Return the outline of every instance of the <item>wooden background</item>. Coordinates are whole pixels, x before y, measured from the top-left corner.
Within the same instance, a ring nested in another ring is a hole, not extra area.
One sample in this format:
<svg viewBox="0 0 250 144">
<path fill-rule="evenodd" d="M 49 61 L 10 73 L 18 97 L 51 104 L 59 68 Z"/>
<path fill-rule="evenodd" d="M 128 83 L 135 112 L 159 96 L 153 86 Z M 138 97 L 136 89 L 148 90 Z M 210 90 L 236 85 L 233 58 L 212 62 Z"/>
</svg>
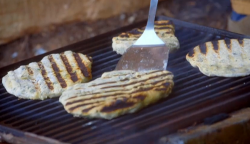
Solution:
<svg viewBox="0 0 250 144">
<path fill-rule="evenodd" d="M 131 13 L 141 8 L 145 7 L 149 5 L 150 0 L 0 0 L 0 44 L 3 44 L 27 34 L 40 32 L 44 28 L 49 26 L 53 24 L 60 24 L 77 21 L 93 21 L 99 19 L 103 19 L 117 15 L 121 13 Z"/>
<path fill-rule="evenodd" d="M 149 0 L 67 0 L 69 1 L 63 0 L 37 0 L 0 0 L 0 41 L 4 42 L 8 41 L 10 42 L 0 45 L 0 68 L 19 61 L 68 45 L 96 36 L 121 27 L 126 26 L 139 21 L 144 20 L 148 17 Z M 157 11 L 157 15 L 162 15 L 206 26 L 227 30 L 227 22 L 229 17 L 231 4 L 229 0 L 160 0 Z M 89 1 L 87 5 L 92 7 L 85 8 L 82 6 L 84 1 Z M 28 11 L 24 17 L 25 12 L 23 7 L 29 8 L 29 13 Z M 27 4 L 24 6 L 25 1 Z M 38 15 L 40 17 L 34 17 Z M 32 6 L 31 8 L 27 6 Z"/>
</svg>

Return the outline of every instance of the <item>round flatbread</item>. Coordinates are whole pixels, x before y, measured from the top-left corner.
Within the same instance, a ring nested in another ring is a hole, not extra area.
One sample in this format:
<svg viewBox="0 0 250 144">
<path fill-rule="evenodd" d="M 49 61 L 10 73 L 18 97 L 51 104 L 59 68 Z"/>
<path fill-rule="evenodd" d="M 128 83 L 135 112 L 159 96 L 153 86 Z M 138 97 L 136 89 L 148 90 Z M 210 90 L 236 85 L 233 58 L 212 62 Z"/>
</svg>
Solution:
<svg viewBox="0 0 250 144">
<path fill-rule="evenodd" d="M 204 74 L 208 76 L 234 77 L 245 76 L 250 74 L 250 39 L 226 39 L 224 40 L 220 40 L 208 42 L 205 43 L 197 46 L 186 55 L 186 58 L 189 63 L 194 67 L 198 67 L 200 71 Z"/>
<path fill-rule="evenodd" d="M 101 78 L 99 78 L 91 82 L 84 84 L 77 84 L 73 86 L 63 93 L 59 100 L 63 105 L 66 111 L 72 114 L 77 117 L 83 117 L 98 118 L 111 119 L 127 113 L 132 113 L 137 111 L 140 109 L 158 101 L 163 98 L 168 96 L 171 92 L 174 85 L 173 78 L 173 74 L 168 71 L 159 71 L 137 72 L 132 71 L 128 70 L 123 70 L 119 71 L 115 71 L 104 73 Z"/>
<path fill-rule="evenodd" d="M 59 54 L 53 54 L 46 56 L 39 62 L 33 62 L 27 65 L 20 66 L 20 67 L 13 71 L 9 71 L 7 75 L 2 78 L 2 82 L 7 91 L 8 92 L 20 98 L 27 99 L 38 99 L 43 100 L 47 98 L 59 97 L 62 93 L 65 90 L 69 87 L 77 83 L 81 83 L 90 81 L 92 79 L 91 70 L 92 61 L 90 57 L 79 53 L 75 53 L 71 51 L 66 51 Z"/>
</svg>

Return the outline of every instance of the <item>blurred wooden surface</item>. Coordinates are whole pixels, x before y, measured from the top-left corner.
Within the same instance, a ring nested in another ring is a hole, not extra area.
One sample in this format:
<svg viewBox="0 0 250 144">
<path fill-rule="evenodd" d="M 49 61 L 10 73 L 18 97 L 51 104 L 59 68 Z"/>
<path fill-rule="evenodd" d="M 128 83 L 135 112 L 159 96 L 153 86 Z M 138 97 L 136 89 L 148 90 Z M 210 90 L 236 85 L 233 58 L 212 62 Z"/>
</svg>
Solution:
<svg viewBox="0 0 250 144">
<path fill-rule="evenodd" d="M 244 18 L 239 21 L 234 21 L 229 18 L 228 23 L 228 30 L 233 31 L 231 32 L 239 33 L 247 35 L 250 35 L 250 16 L 248 16 Z"/>
<path fill-rule="evenodd" d="M 69 22 L 80 21 L 91 21 L 99 19 L 103 19 L 123 13 L 131 13 L 139 9 L 149 5 L 150 0 L 0 0 L 0 44 L 3 44 L 24 35 L 41 31 L 45 27 L 49 26 L 53 24 L 61 24 Z"/>
<path fill-rule="evenodd" d="M 237 12 L 238 13 L 248 15 L 250 15 L 250 8 L 249 10 L 250 4 L 250 0 L 231 0 L 233 10 Z"/>
<path fill-rule="evenodd" d="M 4 45 L 0 45 L 0 67 L 2 67 L 46 52 L 83 40 L 93 37 L 118 28 L 143 20 L 147 18 L 149 9 L 147 5 L 145 8 L 140 9 L 133 12 L 122 12 L 115 16 L 108 18 L 97 20 L 92 21 L 88 20 L 83 20 L 79 22 L 73 22 L 60 25 L 51 25 L 45 29 L 38 33 L 34 34 L 28 34 L 8 43 Z M 230 11 L 229 6 L 230 8 L 230 0 L 163 0 L 159 3 L 157 11 L 157 15 L 163 15 L 190 22 L 211 27 L 222 29 L 227 29 L 227 24 L 228 18 Z M 115 0 L 120 1 L 122 0 Z"/>
</svg>

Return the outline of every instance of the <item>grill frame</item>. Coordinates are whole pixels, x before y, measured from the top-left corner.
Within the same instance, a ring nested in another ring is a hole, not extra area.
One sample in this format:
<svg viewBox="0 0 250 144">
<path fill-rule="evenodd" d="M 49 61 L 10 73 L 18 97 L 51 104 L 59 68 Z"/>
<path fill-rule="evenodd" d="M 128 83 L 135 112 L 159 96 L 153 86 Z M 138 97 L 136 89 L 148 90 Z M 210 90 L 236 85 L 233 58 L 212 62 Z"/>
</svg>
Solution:
<svg viewBox="0 0 250 144">
<path fill-rule="evenodd" d="M 201 43 L 211 40 L 227 38 L 250 38 L 249 36 L 238 34 L 194 24 L 158 15 L 157 20 L 172 20 L 176 27 L 176 34 L 181 44 L 181 51 L 171 54 L 168 67 L 174 74 L 175 87 L 170 97 L 144 109 L 137 113 L 126 115 L 110 121 L 104 120 L 87 120 L 79 118 L 74 118 L 63 109 L 62 105 L 58 102 L 58 98 L 41 101 L 21 100 L 17 101 L 15 96 L 5 96 L 7 94 L 1 83 L 0 87 L 0 114 L 5 114 L 0 116 L 0 133 L 10 133 L 18 137 L 23 137 L 22 133 L 26 131 L 35 133 L 42 136 L 47 136 L 62 141 L 76 143 L 146 143 L 156 142 L 162 136 L 175 132 L 179 129 L 187 127 L 195 123 L 201 123 L 204 118 L 220 113 L 229 113 L 242 108 L 249 106 L 250 95 L 249 82 L 250 76 L 239 78 L 223 78 L 213 77 L 209 78 L 200 73 L 198 69 L 192 68 L 188 62 L 183 57 L 191 48 Z M 38 56 L 4 67 L 0 69 L 0 77 L 4 76 L 9 70 L 15 69 L 21 65 L 24 65 L 34 61 L 38 61 L 46 55 L 53 53 L 58 53 L 67 50 L 71 50 L 75 52 L 80 52 L 93 56 L 94 65 L 93 70 L 93 79 L 99 77 L 103 72 L 113 70 L 116 63 L 120 56 L 111 51 L 111 38 L 119 33 L 143 26 L 147 23 L 145 19 L 144 21 L 103 34 L 96 37 L 79 42 L 50 52 L 42 55 Z M 67 129 L 78 132 L 80 132 L 68 134 Z M 37 126 L 28 127 L 35 121 Z M 16 106 L 24 109 L 14 110 Z M 33 109 L 30 111 L 24 111 L 28 109 Z M 8 107 L 11 103 L 14 106 Z M 183 74 L 182 70 L 187 70 Z M 13 116 L 8 119 L 8 115 Z M 30 120 L 31 122 L 22 123 Z M 47 132 L 46 129 L 52 129 Z M 12 132 L 18 130 L 18 133 Z M 5 110 L 1 111 L 2 107 Z M 11 114 L 8 114 L 9 110 Z"/>
</svg>

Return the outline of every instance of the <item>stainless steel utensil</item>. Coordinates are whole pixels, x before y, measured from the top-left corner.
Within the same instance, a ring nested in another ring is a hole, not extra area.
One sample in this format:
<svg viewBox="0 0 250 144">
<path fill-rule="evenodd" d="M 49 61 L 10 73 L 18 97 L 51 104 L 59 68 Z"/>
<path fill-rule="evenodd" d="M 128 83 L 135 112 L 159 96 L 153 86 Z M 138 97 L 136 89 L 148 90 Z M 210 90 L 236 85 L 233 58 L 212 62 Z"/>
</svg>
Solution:
<svg viewBox="0 0 250 144">
<path fill-rule="evenodd" d="M 150 7 L 148 19 L 146 27 L 143 33 L 137 41 L 125 52 L 120 60 L 117 65 L 115 70 L 130 70 L 139 71 L 158 70 L 166 70 L 167 64 L 168 62 L 169 48 L 167 48 L 165 44 L 157 35 L 154 30 L 154 21 L 157 8 L 158 0 L 151 0 L 150 5 Z"/>
</svg>

